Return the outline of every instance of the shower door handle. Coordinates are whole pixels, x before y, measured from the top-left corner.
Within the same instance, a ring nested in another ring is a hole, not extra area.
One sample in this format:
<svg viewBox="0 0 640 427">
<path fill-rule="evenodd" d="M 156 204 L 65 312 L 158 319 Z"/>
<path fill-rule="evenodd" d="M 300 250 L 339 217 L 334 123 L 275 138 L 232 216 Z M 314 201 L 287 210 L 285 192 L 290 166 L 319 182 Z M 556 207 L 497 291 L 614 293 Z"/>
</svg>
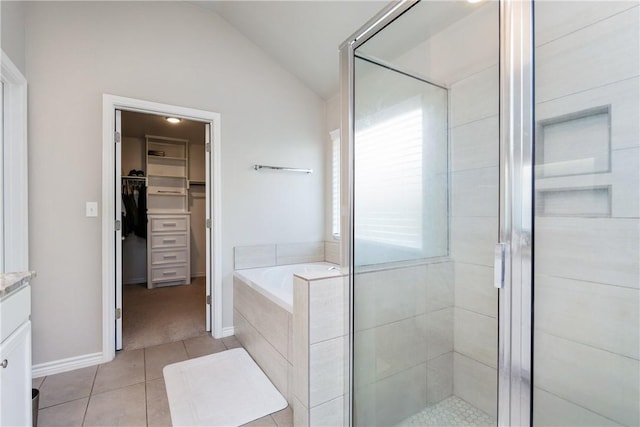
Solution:
<svg viewBox="0 0 640 427">
<path fill-rule="evenodd" d="M 503 289 L 505 282 L 505 267 L 507 252 L 508 243 L 497 243 L 494 250 L 494 287 L 498 289 Z"/>
</svg>

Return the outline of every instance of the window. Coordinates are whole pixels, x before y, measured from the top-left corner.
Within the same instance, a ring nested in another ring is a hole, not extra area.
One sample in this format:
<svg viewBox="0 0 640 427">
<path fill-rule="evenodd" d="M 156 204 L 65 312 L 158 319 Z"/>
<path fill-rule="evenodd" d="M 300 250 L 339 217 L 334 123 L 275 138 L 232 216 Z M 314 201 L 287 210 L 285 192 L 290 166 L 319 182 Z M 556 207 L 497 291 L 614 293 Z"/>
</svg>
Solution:
<svg viewBox="0 0 640 427">
<path fill-rule="evenodd" d="M 374 120 L 372 125 L 364 125 L 356 131 L 355 140 L 356 159 L 355 170 L 355 178 L 358 188 L 356 194 L 356 239 L 373 243 L 418 250 L 422 250 L 424 242 L 423 231 L 423 110 L 418 107 L 395 113 L 382 120 Z"/>
<path fill-rule="evenodd" d="M 340 139 L 340 132 L 338 128 L 330 133 L 332 144 L 332 188 L 332 236 L 337 239 L 340 238 L 340 205 L 341 201 L 340 166 L 340 152 L 341 148 Z"/>
</svg>

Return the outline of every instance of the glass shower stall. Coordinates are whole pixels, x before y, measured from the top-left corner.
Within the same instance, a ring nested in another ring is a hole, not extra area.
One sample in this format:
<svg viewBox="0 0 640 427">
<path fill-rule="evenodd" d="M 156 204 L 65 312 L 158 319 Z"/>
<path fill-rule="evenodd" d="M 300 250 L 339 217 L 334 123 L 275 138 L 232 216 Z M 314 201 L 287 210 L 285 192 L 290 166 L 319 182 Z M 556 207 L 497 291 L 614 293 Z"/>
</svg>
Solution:
<svg viewBox="0 0 640 427">
<path fill-rule="evenodd" d="M 422 1 L 393 2 L 341 46 L 343 175 L 342 204 L 350 209 L 342 230 L 350 287 L 350 338 L 346 421 L 354 426 L 640 425 L 640 83 L 640 7 L 637 1 Z"/>
</svg>

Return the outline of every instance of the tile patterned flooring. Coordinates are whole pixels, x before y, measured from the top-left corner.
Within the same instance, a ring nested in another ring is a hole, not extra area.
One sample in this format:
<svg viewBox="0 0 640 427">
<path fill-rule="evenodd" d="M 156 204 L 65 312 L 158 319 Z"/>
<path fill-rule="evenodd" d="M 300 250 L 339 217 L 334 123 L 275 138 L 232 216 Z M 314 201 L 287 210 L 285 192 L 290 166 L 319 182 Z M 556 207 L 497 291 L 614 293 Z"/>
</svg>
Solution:
<svg viewBox="0 0 640 427">
<path fill-rule="evenodd" d="M 487 414 L 463 400 L 455 396 L 451 396 L 436 404 L 428 407 L 424 410 L 408 418 L 397 425 L 397 427 L 403 427 L 432 426 L 436 427 L 453 426 L 491 427 L 496 425 L 496 422 Z"/>
<path fill-rule="evenodd" d="M 172 426 L 162 371 L 163 367 L 169 364 L 241 346 L 236 337 L 229 337 L 217 340 L 205 335 L 142 349 L 119 352 L 113 362 L 34 379 L 32 387 L 40 389 L 40 408 L 38 416 L 39 427 L 59 426 Z M 281 411 L 264 417 L 245 425 L 249 427 L 292 427 L 293 423 L 292 411 L 289 407 Z"/>
</svg>

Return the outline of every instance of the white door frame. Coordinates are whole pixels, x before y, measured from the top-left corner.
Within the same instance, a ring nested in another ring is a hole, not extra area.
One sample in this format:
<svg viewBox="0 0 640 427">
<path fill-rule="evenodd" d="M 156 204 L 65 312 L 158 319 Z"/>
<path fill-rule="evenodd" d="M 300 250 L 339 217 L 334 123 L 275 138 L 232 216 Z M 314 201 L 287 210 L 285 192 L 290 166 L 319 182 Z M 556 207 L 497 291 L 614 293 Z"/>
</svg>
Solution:
<svg viewBox="0 0 640 427">
<path fill-rule="evenodd" d="M 102 174 L 102 300 L 103 318 L 102 333 L 103 361 L 107 362 L 115 358 L 115 280 L 116 265 L 115 228 L 116 217 L 114 172 L 115 168 L 115 110 L 132 111 L 160 115 L 168 115 L 207 123 L 211 130 L 210 152 L 206 153 L 211 161 L 210 175 L 206 176 L 209 199 L 208 210 L 211 214 L 211 251 L 207 261 L 211 269 L 207 272 L 212 289 L 207 289 L 207 294 L 212 294 L 213 303 L 210 307 L 212 323 L 212 333 L 215 338 L 222 338 L 222 286 L 221 263 L 221 149 L 220 114 L 213 112 L 123 97 L 103 93 L 103 151 Z"/>
<path fill-rule="evenodd" d="M 28 191 L 27 117 L 27 80 L 6 54 L 3 50 L 1 54 L 0 65 L 0 79 L 4 85 L 3 101 L 4 105 L 2 112 L 3 117 L 1 154 L 0 179 L 0 211 L 0 225 L 3 229 L 0 253 L 0 271 L 27 271 L 29 267 Z"/>
</svg>

